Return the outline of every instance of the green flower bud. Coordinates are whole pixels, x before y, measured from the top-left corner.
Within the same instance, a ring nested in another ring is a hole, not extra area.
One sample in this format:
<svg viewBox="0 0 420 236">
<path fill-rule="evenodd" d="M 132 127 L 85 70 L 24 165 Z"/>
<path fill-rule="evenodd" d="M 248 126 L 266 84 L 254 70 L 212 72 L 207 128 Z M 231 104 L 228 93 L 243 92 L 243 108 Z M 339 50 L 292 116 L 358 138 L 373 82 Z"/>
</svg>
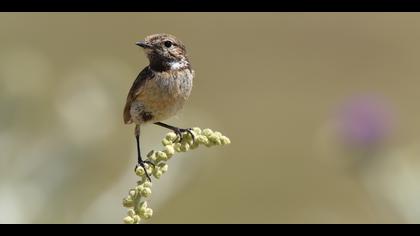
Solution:
<svg viewBox="0 0 420 236">
<path fill-rule="evenodd" d="M 168 158 L 168 159 L 174 155 L 175 154 L 175 150 L 173 146 L 174 145 L 166 145 L 164 149 L 164 151 L 166 154 Z"/>
<path fill-rule="evenodd" d="M 139 214 L 142 218 L 143 217 L 145 212 L 147 211 L 145 210 L 149 208 L 145 207 L 147 208 L 144 207 L 142 208 L 139 209 Z"/>
<path fill-rule="evenodd" d="M 220 137 L 219 137 L 215 134 L 214 133 L 208 137 L 209 141 L 215 144 L 219 144 L 219 145 L 221 144 L 220 139 Z"/>
<path fill-rule="evenodd" d="M 131 196 L 127 196 L 129 197 L 123 199 L 123 206 L 129 208 L 127 207 L 132 207 L 134 206 L 134 202 Z"/>
<path fill-rule="evenodd" d="M 199 136 L 196 138 L 196 142 L 200 144 L 204 144 L 205 145 L 209 143 L 209 141 L 207 137 L 205 136 L 201 136 L 203 135 Z"/>
<path fill-rule="evenodd" d="M 134 189 L 132 189 L 129 191 L 129 195 L 133 198 L 135 198 L 135 197 L 137 193 Z"/>
<path fill-rule="evenodd" d="M 181 145 L 180 150 L 181 152 L 185 152 L 189 150 L 190 149 L 190 145 L 187 143 Z"/>
<path fill-rule="evenodd" d="M 220 139 L 220 140 L 222 144 L 222 145 L 226 145 L 231 143 L 230 139 L 225 136 L 222 136 Z"/>
<path fill-rule="evenodd" d="M 148 197 L 150 196 L 152 192 L 150 188 L 146 187 L 144 187 L 140 193 L 143 197 Z"/>
<path fill-rule="evenodd" d="M 200 128 L 199 127 L 195 127 L 193 128 L 192 129 L 193 132 L 196 136 L 201 135 L 202 132 Z"/>
<path fill-rule="evenodd" d="M 144 219 L 149 219 L 151 218 L 153 214 L 153 210 L 151 208 L 147 208 L 147 210 L 146 208 L 142 215 Z"/>
<path fill-rule="evenodd" d="M 137 215 L 135 215 L 134 217 L 133 215 L 134 224 L 139 224 L 141 220 L 141 217 Z"/>
<path fill-rule="evenodd" d="M 154 171 L 153 175 L 158 179 L 163 175 L 161 174 L 163 174 L 161 170 L 157 169 L 158 170 Z"/>
<path fill-rule="evenodd" d="M 154 151 L 152 151 L 147 154 L 148 159 L 154 162 L 157 160 L 156 152 Z"/>
<path fill-rule="evenodd" d="M 153 151 L 150 151 L 147 155 L 148 159 L 149 158 L 153 155 L 154 155 L 155 151 L 151 150 Z"/>
<path fill-rule="evenodd" d="M 124 218 L 123 221 L 125 224 L 133 224 L 135 221 L 132 217 L 128 216 Z"/>
<path fill-rule="evenodd" d="M 166 161 L 168 159 L 166 153 L 162 151 L 158 151 L 157 153 L 156 151 L 156 155 L 159 161 L 161 160 Z"/>
<path fill-rule="evenodd" d="M 174 146 L 175 151 L 177 152 L 181 152 L 181 144 L 180 143 L 176 143 Z"/>
<path fill-rule="evenodd" d="M 136 215 L 135 211 L 133 209 L 129 209 L 127 212 L 128 216 L 133 217 Z"/>
<path fill-rule="evenodd" d="M 148 188 L 152 187 L 152 182 L 147 181 L 143 183 L 143 186 Z"/>
<path fill-rule="evenodd" d="M 141 193 L 145 187 L 143 186 L 145 185 L 139 185 L 135 187 L 136 192 Z"/>
<path fill-rule="evenodd" d="M 213 142 L 215 145 L 221 145 L 222 143 L 220 138 L 215 139 Z"/>
<path fill-rule="evenodd" d="M 208 137 L 213 134 L 213 131 L 210 129 L 207 128 L 203 130 L 202 133 L 204 136 Z"/>
<path fill-rule="evenodd" d="M 162 164 L 159 164 L 159 168 L 162 173 L 163 173 L 167 172 L 168 168 L 168 165 L 164 163 L 160 163 Z"/>
<path fill-rule="evenodd" d="M 147 208 L 148 206 L 147 201 L 143 201 L 139 203 L 138 206 L 139 211 L 141 211 L 143 208 L 143 210 Z"/>
<path fill-rule="evenodd" d="M 162 140 L 162 145 L 166 146 L 167 145 L 171 145 L 173 142 L 165 138 L 165 139 Z"/>
<path fill-rule="evenodd" d="M 135 169 L 137 170 L 135 171 L 137 176 L 141 177 L 145 175 L 145 171 L 143 167 L 139 166 Z"/>
<path fill-rule="evenodd" d="M 176 140 L 177 136 L 174 132 L 169 132 L 171 133 L 167 133 L 165 137 L 165 139 L 171 142 L 171 143 Z"/>
<path fill-rule="evenodd" d="M 196 140 L 195 142 L 190 145 L 190 149 L 196 149 L 199 145 L 200 143 Z"/>
<path fill-rule="evenodd" d="M 149 175 L 152 173 L 153 169 L 153 167 L 146 163 L 144 165 L 146 170 Z"/>
</svg>

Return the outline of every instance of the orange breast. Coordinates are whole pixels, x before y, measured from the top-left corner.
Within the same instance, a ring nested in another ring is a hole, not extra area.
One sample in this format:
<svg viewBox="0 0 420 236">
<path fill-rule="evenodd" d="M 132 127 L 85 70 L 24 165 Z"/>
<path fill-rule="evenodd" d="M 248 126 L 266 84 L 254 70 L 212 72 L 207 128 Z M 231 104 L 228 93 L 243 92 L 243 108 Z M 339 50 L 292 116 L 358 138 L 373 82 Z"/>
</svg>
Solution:
<svg viewBox="0 0 420 236">
<path fill-rule="evenodd" d="M 153 79 L 147 81 L 136 99 L 137 102 L 141 103 L 145 111 L 151 112 L 154 117 L 152 121 L 154 122 L 166 119 L 176 114 L 183 106 L 190 94 L 192 87 L 192 81 L 193 77 L 191 71 L 186 71 L 174 74 L 165 72 L 157 73 Z"/>
</svg>

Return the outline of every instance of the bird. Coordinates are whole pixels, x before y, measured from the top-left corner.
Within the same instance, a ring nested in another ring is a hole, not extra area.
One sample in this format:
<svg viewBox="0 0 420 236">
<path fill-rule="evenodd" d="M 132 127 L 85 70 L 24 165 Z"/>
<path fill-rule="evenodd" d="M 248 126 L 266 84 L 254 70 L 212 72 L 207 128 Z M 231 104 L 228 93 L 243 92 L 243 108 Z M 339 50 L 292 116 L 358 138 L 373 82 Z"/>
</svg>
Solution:
<svg viewBox="0 0 420 236">
<path fill-rule="evenodd" d="M 123 119 L 125 124 L 135 124 L 134 132 L 137 146 L 137 162 L 135 169 L 140 166 L 146 169 L 144 163 L 154 166 L 153 163 L 147 160 L 143 160 L 141 155 L 140 140 L 141 127 L 146 124 L 154 124 L 172 130 L 177 136 L 177 141 L 182 142 L 183 134 L 188 132 L 194 143 L 194 135 L 191 128 L 180 128 L 161 122 L 175 115 L 178 111 L 182 109 L 185 103 L 191 94 L 195 72 L 192 68 L 188 58 L 185 45 L 173 35 L 164 33 L 160 33 L 147 36 L 144 40 L 136 42 L 136 45 L 142 48 L 149 61 L 149 65 L 144 68 L 138 75 L 134 81 L 128 93 L 123 113 Z M 150 177 L 145 170 L 147 179 L 151 181 Z"/>
</svg>

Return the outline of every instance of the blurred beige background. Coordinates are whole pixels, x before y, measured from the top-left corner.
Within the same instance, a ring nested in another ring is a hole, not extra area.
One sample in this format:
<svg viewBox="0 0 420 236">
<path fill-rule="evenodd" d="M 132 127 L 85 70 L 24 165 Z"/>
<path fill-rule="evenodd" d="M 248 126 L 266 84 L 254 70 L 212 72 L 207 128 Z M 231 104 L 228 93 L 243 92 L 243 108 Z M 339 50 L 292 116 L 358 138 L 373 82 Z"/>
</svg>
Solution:
<svg viewBox="0 0 420 236">
<path fill-rule="evenodd" d="M 148 62 L 135 42 L 152 33 L 164 32 L 174 34 L 186 44 L 196 75 L 192 96 L 182 112 L 167 122 L 182 127 L 196 126 L 218 130 L 231 138 L 232 144 L 226 147 L 202 148 L 178 156 L 169 162 L 169 171 L 160 181 L 154 181 L 153 193 L 150 203 L 155 212 L 149 223 L 420 223 L 420 164 L 418 154 L 420 123 L 419 96 L 420 74 L 420 14 L 403 13 L 0 13 L 0 223 L 121 223 L 126 211 L 120 203 L 137 178 L 132 171 L 136 161 L 135 143 L 132 126 L 123 125 L 122 112 L 127 92 L 138 73 Z M 352 157 L 338 150 L 330 123 L 336 108 L 348 98 L 366 93 L 379 95 L 387 100 L 395 113 L 394 130 L 391 140 L 381 151 L 381 157 L 374 160 L 369 166 L 352 168 Z M 143 155 L 160 145 L 160 139 L 168 131 L 156 126 L 147 126 L 142 135 Z"/>
</svg>

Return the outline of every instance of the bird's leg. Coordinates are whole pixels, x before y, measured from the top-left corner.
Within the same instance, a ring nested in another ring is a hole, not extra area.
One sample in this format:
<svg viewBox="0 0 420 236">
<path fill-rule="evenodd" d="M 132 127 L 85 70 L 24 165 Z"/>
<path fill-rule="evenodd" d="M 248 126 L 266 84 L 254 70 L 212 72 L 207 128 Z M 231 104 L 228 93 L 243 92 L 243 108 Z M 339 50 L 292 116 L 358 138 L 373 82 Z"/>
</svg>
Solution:
<svg viewBox="0 0 420 236">
<path fill-rule="evenodd" d="M 144 164 L 146 163 L 155 167 L 155 165 L 151 162 L 147 160 L 145 161 L 144 162 L 141 156 L 140 143 L 140 125 L 136 125 L 135 130 L 135 134 L 137 146 L 138 162 L 136 166 L 135 167 L 135 171 L 140 165 L 144 170 L 147 178 L 151 183 L 151 179 L 149 175 L 150 174 L 148 174 Z"/>
<path fill-rule="evenodd" d="M 186 129 L 175 127 L 161 122 L 157 122 L 153 124 L 155 124 L 162 127 L 172 130 L 177 136 L 177 140 L 179 137 L 179 142 L 182 142 L 183 138 L 183 137 L 182 133 L 186 132 L 190 134 L 192 138 L 193 144 L 195 141 L 195 137 L 193 133 L 192 132 L 192 128 L 186 128 Z"/>
</svg>

